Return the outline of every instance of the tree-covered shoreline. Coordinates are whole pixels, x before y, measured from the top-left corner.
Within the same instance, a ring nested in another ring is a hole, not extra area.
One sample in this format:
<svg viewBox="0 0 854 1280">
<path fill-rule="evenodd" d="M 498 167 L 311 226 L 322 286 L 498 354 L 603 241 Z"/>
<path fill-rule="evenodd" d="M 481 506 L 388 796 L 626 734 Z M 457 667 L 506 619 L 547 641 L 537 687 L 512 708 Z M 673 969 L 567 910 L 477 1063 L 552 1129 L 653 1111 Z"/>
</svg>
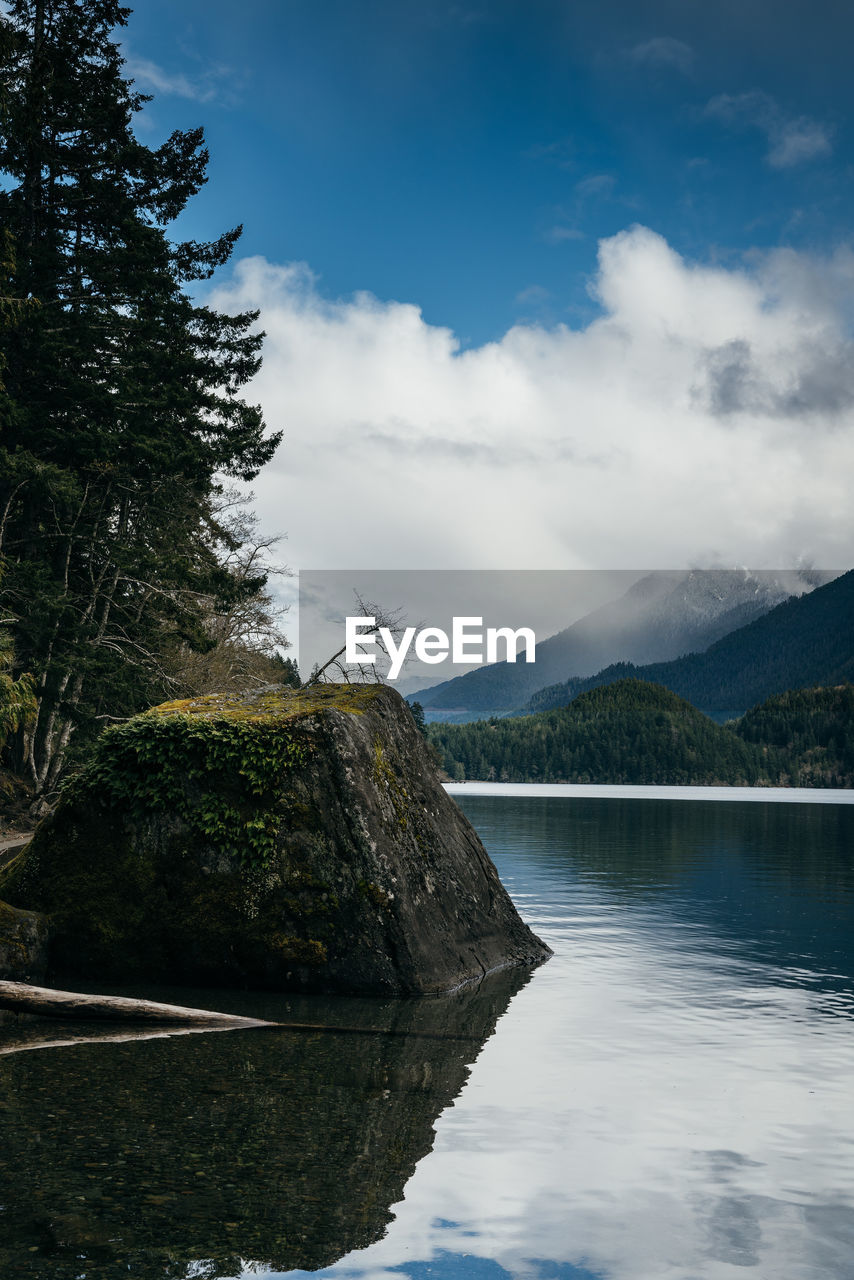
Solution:
<svg viewBox="0 0 854 1280">
<path fill-rule="evenodd" d="M 527 716 L 451 725 L 434 723 L 426 730 L 450 778 L 510 782 L 559 782 L 670 785 L 793 786 L 854 787 L 854 685 L 794 691 L 775 696 L 730 724 L 720 725 L 669 690 L 649 682 L 629 679 L 584 692 L 567 706 Z"/>
</svg>

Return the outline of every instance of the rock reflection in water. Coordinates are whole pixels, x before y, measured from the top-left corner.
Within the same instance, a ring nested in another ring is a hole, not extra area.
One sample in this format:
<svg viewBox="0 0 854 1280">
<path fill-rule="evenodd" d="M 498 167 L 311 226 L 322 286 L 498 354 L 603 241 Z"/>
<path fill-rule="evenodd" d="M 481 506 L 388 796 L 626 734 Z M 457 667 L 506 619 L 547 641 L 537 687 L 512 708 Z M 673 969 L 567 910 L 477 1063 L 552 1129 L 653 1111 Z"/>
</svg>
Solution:
<svg viewBox="0 0 854 1280">
<path fill-rule="evenodd" d="M 242 1007 L 256 1016 L 336 1024 L 341 1030 L 301 1032 L 259 1029 L 114 1042 L 100 1033 L 100 1041 L 0 1055 L 0 1276 L 58 1280 L 204 1276 L 210 1280 L 240 1273 L 242 1259 L 254 1259 L 275 1270 L 317 1269 L 381 1238 L 416 1164 L 432 1147 L 436 1119 L 460 1091 L 476 1056 L 527 975 L 511 970 L 451 996 L 402 1002 L 246 999 Z M 27 1029 L 0 1028 L 0 1049 L 64 1038 L 68 1026 L 31 1024 Z M 223 993 L 220 1007 L 235 1008 L 235 995 Z"/>
</svg>

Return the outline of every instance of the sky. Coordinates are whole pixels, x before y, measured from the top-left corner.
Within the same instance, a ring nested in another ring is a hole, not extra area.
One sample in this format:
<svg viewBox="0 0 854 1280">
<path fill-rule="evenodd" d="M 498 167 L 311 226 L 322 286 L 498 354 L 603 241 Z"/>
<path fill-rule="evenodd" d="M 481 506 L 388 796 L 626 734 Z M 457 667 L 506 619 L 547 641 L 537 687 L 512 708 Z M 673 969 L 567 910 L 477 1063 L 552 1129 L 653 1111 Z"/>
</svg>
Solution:
<svg viewBox="0 0 854 1280">
<path fill-rule="evenodd" d="M 264 367 L 250 392 L 284 443 L 252 488 L 263 529 L 288 535 L 280 554 L 295 569 L 521 569 L 850 566 L 854 553 L 848 482 L 854 460 L 852 76 L 849 68 L 854 11 L 836 0 L 719 0 L 714 6 L 683 0 L 246 0 L 239 12 L 218 0 L 145 0 L 123 34 L 123 50 L 139 87 L 156 95 L 137 125 L 152 146 L 172 128 L 204 124 L 211 153 L 210 181 L 182 218 L 175 234 L 210 237 L 243 222 L 244 238 L 206 295 L 222 307 L 258 306 L 267 336 Z"/>
</svg>

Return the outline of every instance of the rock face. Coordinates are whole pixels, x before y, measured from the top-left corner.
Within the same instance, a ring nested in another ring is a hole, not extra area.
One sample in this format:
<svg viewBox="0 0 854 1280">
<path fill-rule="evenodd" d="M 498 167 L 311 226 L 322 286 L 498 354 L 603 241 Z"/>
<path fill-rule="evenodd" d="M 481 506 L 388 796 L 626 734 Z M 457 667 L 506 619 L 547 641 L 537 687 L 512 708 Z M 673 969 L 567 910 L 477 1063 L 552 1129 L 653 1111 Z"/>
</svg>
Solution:
<svg viewBox="0 0 854 1280">
<path fill-rule="evenodd" d="M 0 900 L 0 979 L 18 982 L 38 982 L 43 978 L 47 968 L 48 950 L 48 924 L 44 917 L 34 912 L 14 908 Z"/>
<path fill-rule="evenodd" d="M 94 763 L 71 787 L 0 884 L 0 892 L 14 903 L 49 913 L 53 935 L 51 962 L 53 980 L 72 975 L 119 980 L 140 978 L 239 984 L 318 992 L 414 994 L 442 992 L 507 964 L 535 965 L 550 953 L 520 919 L 474 829 L 441 787 L 426 745 L 400 695 L 385 686 L 332 686 L 300 691 L 268 689 L 241 699 L 214 697 L 163 705 L 103 735 Z"/>
</svg>

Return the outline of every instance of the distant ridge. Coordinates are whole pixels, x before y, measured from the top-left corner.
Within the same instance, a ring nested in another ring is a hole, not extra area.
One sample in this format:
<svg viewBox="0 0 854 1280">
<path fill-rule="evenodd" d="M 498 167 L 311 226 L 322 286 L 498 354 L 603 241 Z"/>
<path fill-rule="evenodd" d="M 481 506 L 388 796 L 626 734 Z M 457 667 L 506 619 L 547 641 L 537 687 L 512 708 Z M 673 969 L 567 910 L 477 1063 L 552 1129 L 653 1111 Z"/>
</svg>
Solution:
<svg viewBox="0 0 854 1280">
<path fill-rule="evenodd" d="M 790 690 L 836 685 L 854 680 L 854 569 L 805 595 L 787 600 L 759 618 L 720 639 L 703 653 L 693 653 L 671 661 L 637 666 L 631 663 L 615 663 L 587 679 L 572 679 L 543 689 L 531 698 L 523 711 L 533 713 L 566 705 L 584 691 L 629 678 L 661 684 L 719 722 L 737 717 L 772 696 Z"/>
<path fill-rule="evenodd" d="M 587 678 L 618 661 L 639 665 L 670 660 L 687 653 L 705 650 L 718 639 L 751 621 L 792 596 L 799 596 L 828 581 L 829 574 L 813 571 L 683 570 L 650 572 L 633 584 L 628 591 L 536 645 L 536 664 L 504 662 L 482 667 L 418 693 L 429 720 L 472 719 L 518 711 L 539 689 L 570 677 Z"/>
</svg>

